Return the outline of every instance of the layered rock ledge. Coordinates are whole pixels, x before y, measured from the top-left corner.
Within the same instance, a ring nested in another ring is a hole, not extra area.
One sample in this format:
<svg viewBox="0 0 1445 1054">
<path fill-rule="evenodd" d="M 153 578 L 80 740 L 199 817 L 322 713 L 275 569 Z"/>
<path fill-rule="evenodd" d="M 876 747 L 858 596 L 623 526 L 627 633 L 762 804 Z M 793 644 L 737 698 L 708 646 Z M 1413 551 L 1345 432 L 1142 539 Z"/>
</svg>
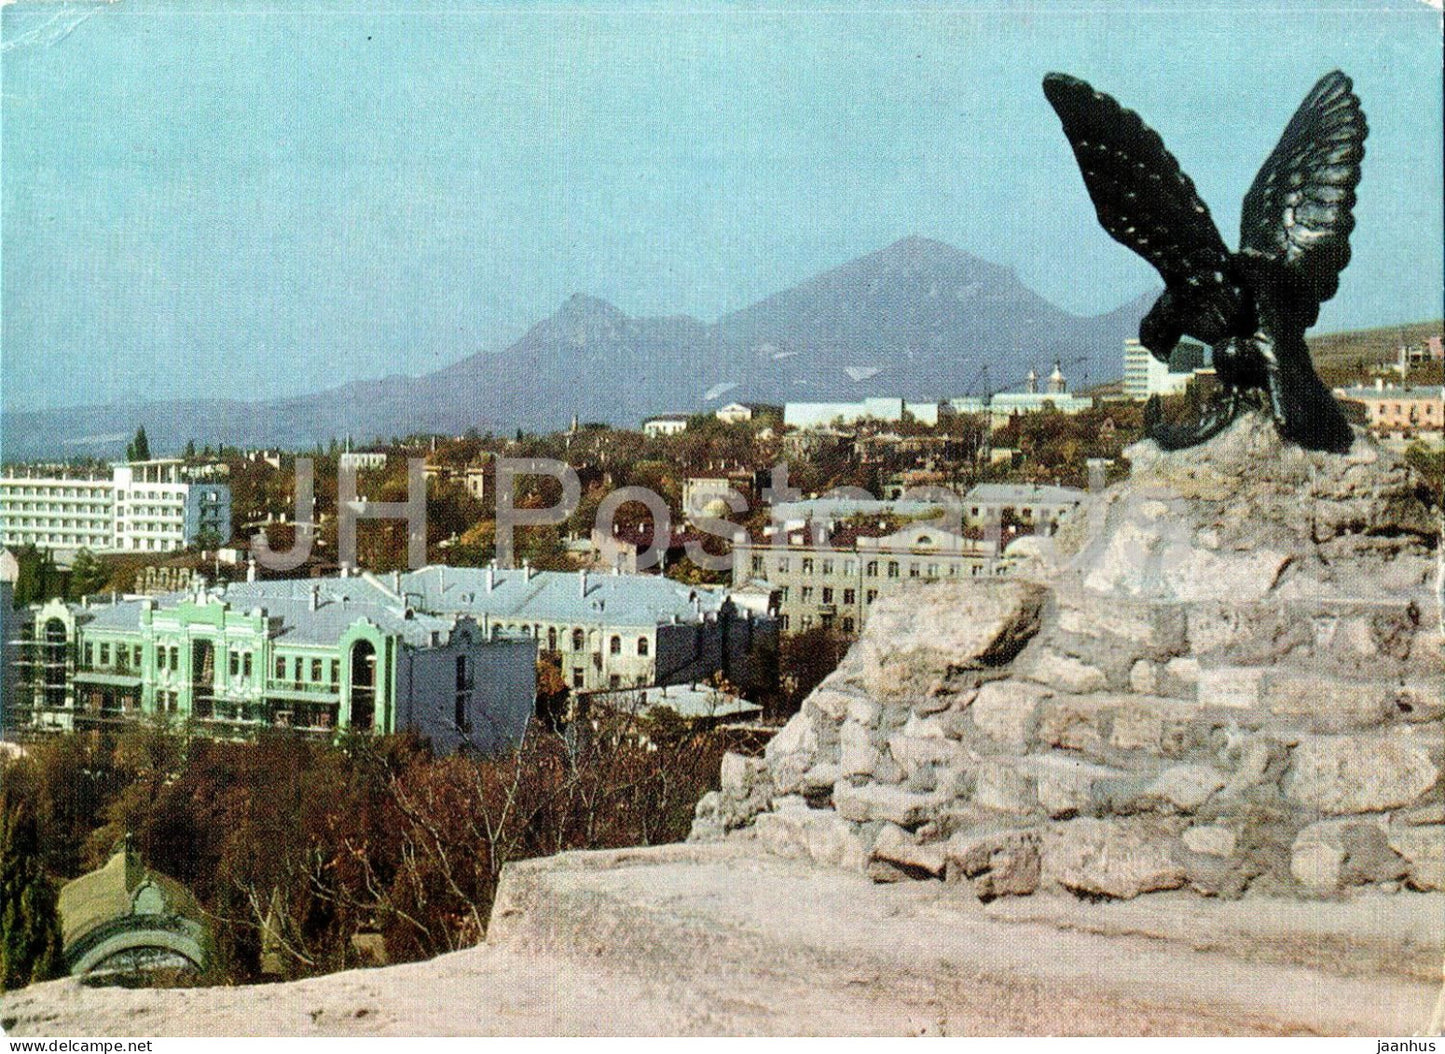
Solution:
<svg viewBox="0 0 1445 1054">
<path fill-rule="evenodd" d="M 982 900 L 1046 890 L 1117 899 L 1182 887 L 1207 895 L 1331 896 L 1360 886 L 1388 891 L 1445 889 L 1445 705 L 1438 570 L 1441 510 L 1403 463 L 1361 436 L 1347 455 L 1318 454 L 1283 444 L 1265 418 L 1250 414 L 1203 447 L 1165 454 L 1148 441 L 1130 448 L 1131 477 L 1087 502 L 1054 539 L 1028 542 L 1015 574 L 1006 578 L 905 586 L 878 599 L 861 639 L 757 760 L 731 754 L 723 763 L 722 788 L 699 802 L 692 838 L 703 842 L 747 834 L 779 855 L 862 872 L 883 881 L 925 877 L 967 882 Z"/>
</svg>

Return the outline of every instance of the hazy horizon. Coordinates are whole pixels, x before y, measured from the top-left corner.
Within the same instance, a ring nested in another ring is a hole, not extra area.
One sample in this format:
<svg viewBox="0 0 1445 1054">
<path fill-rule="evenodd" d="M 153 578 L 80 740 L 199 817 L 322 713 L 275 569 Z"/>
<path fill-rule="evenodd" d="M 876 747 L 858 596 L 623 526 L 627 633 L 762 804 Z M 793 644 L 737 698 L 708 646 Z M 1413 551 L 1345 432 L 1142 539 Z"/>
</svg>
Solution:
<svg viewBox="0 0 1445 1054">
<path fill-rule="evenodd" d="M 332 4 L 297 12 L 250 2 L 200 9 L 128 0 L 104 6 L 14 3 L 3 8 L 3 401 L 10 411 L 157 398 L 275 398 L 393 374 L 422 375 L 478 352 L 504 349 L 576 291 L 607 300 L 631 316 L 690 314 L 706 323 L 910 235 L 932 238 L 1006 268 L 1042 297 L 1075 315 L 1101 315 L 1159 285 L 1154 271 L 1099 230 L 1068 147 L 1038 85 L 1050 68 L 1081 75 L 1145 117 L 1193 178 L 1228 243 L 1236 242 L 1240 199 L 1295 108 L 1320 74 L 1339 66 L 1353 77 L 1370 123 L 1351 264 L 1316 333 L 1408 323 L 1441 317 L 1440 14 L 1421 5 L 1216 4 L 1206 13 L 1163 6 L 896 10 L 545 7 L 518 11 L 485 4 L 355 10 Z"/>
</svg>

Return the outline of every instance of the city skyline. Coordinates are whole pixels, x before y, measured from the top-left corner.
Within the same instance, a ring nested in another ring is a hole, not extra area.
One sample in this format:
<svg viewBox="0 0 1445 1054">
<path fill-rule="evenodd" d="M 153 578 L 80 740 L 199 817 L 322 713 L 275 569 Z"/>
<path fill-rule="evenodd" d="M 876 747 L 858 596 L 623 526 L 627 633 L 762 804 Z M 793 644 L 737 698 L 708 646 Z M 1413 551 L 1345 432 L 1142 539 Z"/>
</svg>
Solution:
<svg viewBox="0 0 1445 1054">
<path fill-rule="evenodd" d="M 1157 286 L 1157 275 L 1098 230 L 1070 152 L 1038 87 L 1043 72 L 1059 68 L 1089 79 L 1155 126 L 1199 187 L 1228 243 L 1235 242 L 1240 199 L 1301 97 L 1328 68 L 1349 72 L 1371 123 L 1351 266 L 1318 331 L 1417 321 L 1440 316 L 1441 173 L 1439 12 L 1406 2 L 1379 7 L 1281 4 L 1264 13 L 1234 3 L 1191 14 L 1148 3 L 1124 13 L 1086 5 L 1059 11 L 650 8 L 314 7 L 303 13 L 248 4 L 196 11 L 161 3 L 91 7 L 9 5 L 3 10 L 4 398 L 6 411 L 162 397 L 268 397 L 312 391 L 360 378 L 426 373 L 482 350 L 502 350 L 576 291 L 607 299 L 632 316 L 688 313 L 706 322 L 910 234 L 939 239 L 1014 271 L 1029 288 L 1074 314 L 1099 314 Z M 1207 61 L 1160 65 L 1184 41 Z"/>
</svg>

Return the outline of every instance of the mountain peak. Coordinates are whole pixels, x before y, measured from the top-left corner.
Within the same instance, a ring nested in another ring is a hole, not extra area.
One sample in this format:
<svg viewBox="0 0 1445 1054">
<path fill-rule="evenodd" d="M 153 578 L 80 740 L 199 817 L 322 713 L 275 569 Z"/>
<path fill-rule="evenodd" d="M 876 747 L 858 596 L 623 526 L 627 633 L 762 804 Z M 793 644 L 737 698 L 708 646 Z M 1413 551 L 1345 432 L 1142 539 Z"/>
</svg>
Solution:
<svg viewBox="0 0 1445 1054">
<path fill-rule="evenodd" d="M 623 311 L 607 301 L 581 292 L 575 292 L 568 297 L 551 317 L 552 321 L 580 322 L 595 321 L 623 321 L 628 317 Z"/>
<path fill-rule="evenodd" d="M 1001 277 L 1012 273 L 1011 269 L 989 262 L 942 241 L 913 235 L 901 239 L 882 249 L 854 261 L 855 265 L 871 266 L 885 270 L 907 270 L 913 272 L 947 272 L 953 274 L 996 275 Z"/>
</svg>

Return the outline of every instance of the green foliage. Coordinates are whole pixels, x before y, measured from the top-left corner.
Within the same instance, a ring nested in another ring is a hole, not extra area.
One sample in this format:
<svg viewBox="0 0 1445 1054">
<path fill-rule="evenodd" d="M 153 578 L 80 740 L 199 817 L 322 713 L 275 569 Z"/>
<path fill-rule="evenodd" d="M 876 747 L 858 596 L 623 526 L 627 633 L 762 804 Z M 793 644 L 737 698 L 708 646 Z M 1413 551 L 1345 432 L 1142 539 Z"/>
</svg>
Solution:
<svg viewBox="0 0 1445 1054">
<path fill-rule="evenodd" d="M 61 949 L 62 941 L 55 889 L 42 867 L 38 834 L 33 812 L 6 792 L 0 792 L 0 991 L 12 990 L 59 976 L 62 971 Z"/>
<path fill-rule="evenodd" d="M 106 566 L 87 549 L 81 549 L 76 555 L 72 565 L 67 595 L 72 599 L 78 600 L 82 597 L 102 591 L 109 580 L 109 572 Z"/>
<path fill-rule="evenodd" d="M 143 426 L 140 426 L 131 442 L 126 447 L 126 461 L 142 461 L 149 460 L 151 456 L 148 440 Z"/>
<path fill-rule="evenodd" d="M 415 737 L 346 736 L 335 745 L 277 731 L 245 744 L 177 734 L 158 724 L 106 738 L 65 737 L 36 744 L 0 772 L 24 851 L 3 857 L 8 865 L 25 860 L 35 873 L 75 876 L 103 864 L 116 840 L 129 834 L 144 864 L 183 883 L 195 896 L 213 930 L 208 983 L 242 983 L 261 979 L 264 933 L 268 964 L 287 977 L 309 976 L 362 965 L 350 939 L 359 932 L 381 932 L 390 961 L 417 960 L 480 941 L 503 865 L 512 860 L 566 850 L 669 842 L 685 837 L 694 803 L 714 782 L 722 750 L 719 741 L 677 727 L 647 750 L 628 737 L 570 737 L 537 724 L 515 755 L 495 758 L 455 755 L 438 759 Z M 19 923 L 45 918 L 44 887 L 14 899 L 15 940 L 45 958 L 44 926 Z"/>
<path fill-rule="evenodd" d="M 1405 450 L 1405 460 L 1419 476 L 1437 503 L 1445 501 L 1445 449 L 1439 448 L 1432 449 L 1427 443 L 1416 441 Z"/>
<path fill-rule="evenodd" d="M 17 607 L 22 607 L 66 594 L 66 574 L 57 567 L 49 550 L 41 552 L 33 545 L 28 545 L 15 552 L 18 568 L 18 574 L 14 592 L 14 602 Z"/>
<path fill-rule="evenodd" d="M 851 642 L 847 638 L 828 629 L 820 627 L 783 636 L 778 659 L 782 697 L 778 704 L 778 711 L 769 715 L 786 717 L 796 713 L 805 698 L 836 668 L 846 654 Z"/>
</svg>

